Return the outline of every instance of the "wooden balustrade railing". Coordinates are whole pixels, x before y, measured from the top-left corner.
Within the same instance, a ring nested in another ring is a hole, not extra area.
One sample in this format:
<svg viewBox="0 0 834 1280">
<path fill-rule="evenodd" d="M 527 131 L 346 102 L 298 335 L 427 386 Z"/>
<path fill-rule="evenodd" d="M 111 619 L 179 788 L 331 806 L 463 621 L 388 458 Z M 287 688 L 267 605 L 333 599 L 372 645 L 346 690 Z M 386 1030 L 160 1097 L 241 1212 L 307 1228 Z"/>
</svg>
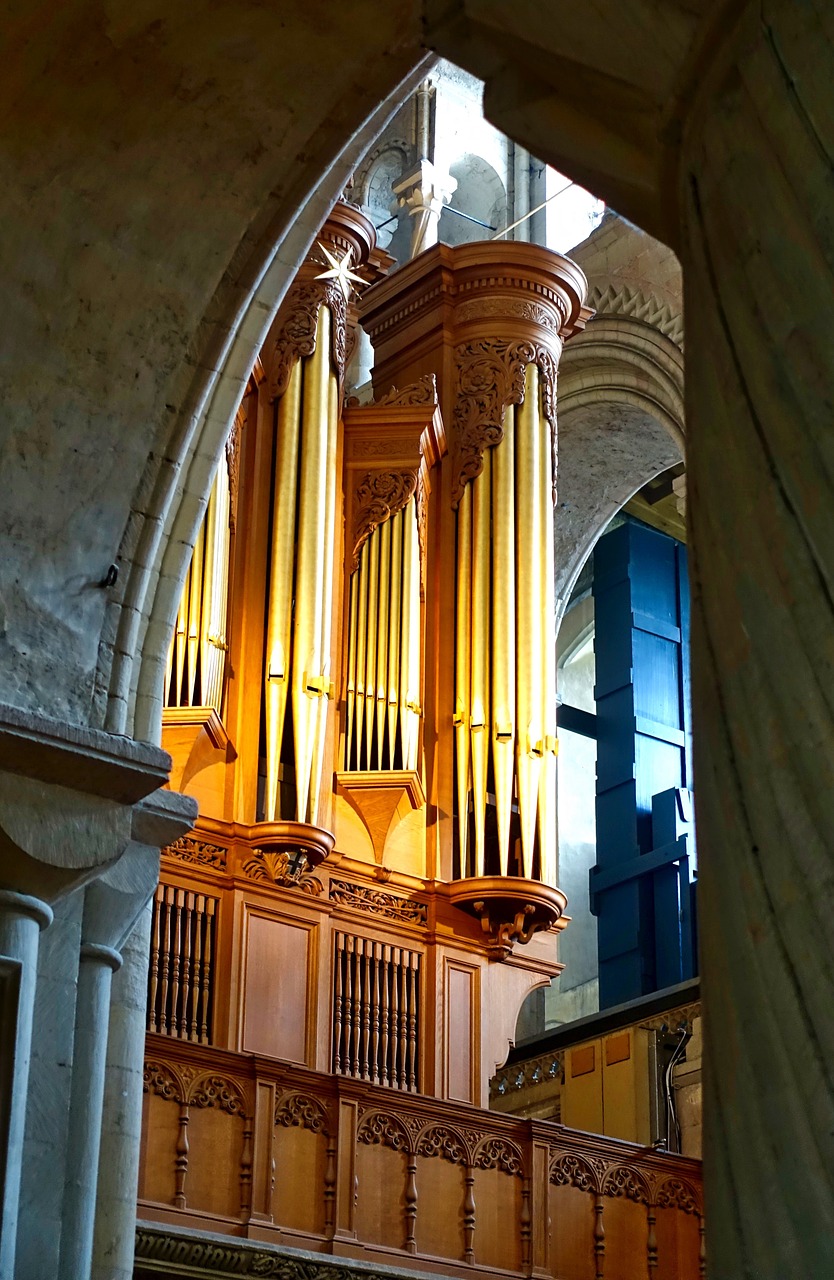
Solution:
<svg viewBox="0 0 834 1280">
<path fill-rule="evenodd" d="M 233 1235 L 463 1276 L 484 1268 L 508 1276 L 550 1276 L 565 1280 L 697 1280 L 705 1275 L 700 1163 L 538 1121 L 523 1120 L 259 1058 L 150 1035 L 145 1072 L 146 1105 L 140 1183 L 139 1218 Z"/>
<path fill-rule="evenodd" d="M 214 993 L 215 925 L 217 898 L 177 886 L 160 883 L 154 895 L 148 1001 L 148 1030 L 197 1043 L 211 1043 L 211 1017 Z"/>
<path fill-rule="evenodd" d="M 413 1092 L 418 1088 L 420 952 L 336 930 L 333 1005 L 333 1071 L 346 1076 Z"/>
</svg>

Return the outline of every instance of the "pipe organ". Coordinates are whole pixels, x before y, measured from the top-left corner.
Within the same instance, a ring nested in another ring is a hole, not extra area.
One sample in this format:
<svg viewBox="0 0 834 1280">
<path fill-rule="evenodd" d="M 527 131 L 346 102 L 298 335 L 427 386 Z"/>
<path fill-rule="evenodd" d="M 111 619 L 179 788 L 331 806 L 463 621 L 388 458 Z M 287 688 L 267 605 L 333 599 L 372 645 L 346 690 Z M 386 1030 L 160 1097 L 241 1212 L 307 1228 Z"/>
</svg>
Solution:
<svg viewBox="0 0 834 1280">
<path fill-rule="evenodd" d="M 199 1048 L 271 1056 L 389 1088 L 484 1105 L 488 1079 L 506 1051 L 523 997 L 559 972 L 555 937 L 566 922 L 564 897 L 556 886 L 556 724 L 552 522 L 556 472 L 556 372 L 563 341 L 586 321 L 583 276 L 570 261 L 530 244 L 437 245 L 395 272 L 359 210 L 339 204 L 328 219 L 272 325 L 237 416 L 228 462 L 219 468 L 178 611 L 167 677 L 164 740 L 174 756 L 174 784 L 197 795 L 202 810 L 194 833 L 165 852 L 154 926 L 153 1035 L 170 1034 Z M 376 351 L 372 391 L 360 401 L 345 395 L 357 323 L 362 322 Z M 205 969 L 207 926 L 193 923 L 211 903 L 211 970 Z M 200 939 L 200 1004 L 195 1015 L 195 939 Z"/>
</svg>

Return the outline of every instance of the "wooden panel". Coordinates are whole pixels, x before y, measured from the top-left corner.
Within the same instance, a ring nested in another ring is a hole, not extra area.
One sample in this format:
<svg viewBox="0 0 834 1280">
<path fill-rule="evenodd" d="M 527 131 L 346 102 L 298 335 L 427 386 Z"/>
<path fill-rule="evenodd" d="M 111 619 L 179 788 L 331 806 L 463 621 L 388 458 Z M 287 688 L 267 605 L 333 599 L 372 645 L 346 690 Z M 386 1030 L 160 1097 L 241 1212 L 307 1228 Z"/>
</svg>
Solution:
<svg viewBox="0 0 834 1280">
<path fill-rule="evenodd" d="M 478 1083 L 475 1079 L 473 1045 L 477 1043 L 474 1024 L 476 998 L 477 970 L 447 960 L 445 972 L 446 976 L 445 1006 L 446 1014 L 446 1063 L 447 1097 L 451 1100 L 475 1104 Z"/>
<path fill-rule="evenodd" d="M 314 1234 L 323 1234 L 325 1225 L 324 1182 L 327 1154 L 327 1138 L 323 1133 L 317 1134 L 303 1128 L 277 1125 L 274 1132 L 275 1181 L 272 1202 L 272 1211 L 275 1221 L 285 1227 Z"/>
<path fill-rule="evenodd" d="M 478 1265 L 513 1271 L 521 1270 L 520 1231 L 521 1179 L 498 1169 L 475 1169 L 474 1196 L 476 1209 L 475 1258 Z"/>
<path fill-rule="evenodd" d="M 673 1276 L 678 1280 L 698 1280 L 699 1273 L 700 1224 L 697 1216 L 681 1212 L 674 1208 L 661 1208 L 656 1209 L 656 1233 L 658 1245 L 658 1273 L 660 1277 Z"/>
<path fill-rule="evenodd" d="M 175 1176 L 174 1167 L 179 1119 L 179 1104 L 151 1093 L 144 1096 L 139 1191 L 140 1198 L 170 1205 L 174 1204 L 175 1188 Z"/>
<path fill-rule="evenodd" d="M 249 910 L 247 916 L 244 982 L 243 1051 L 262 1054 L 299 1063 L 307 1063 L 311 949 L 310 944 L 311 928 Z"/>
<path fill-rule="evenodd" d="M 605 1197 L 604 1219 L 606 1238 L 606 1253 L 605 1280 L 647 1280 L 648 1274 L 647 1248 L 648 1230 L 646 1205 L 624 1197 L 618 1198 Z"/>
<path fill-rule="evenodd" d="M 356 1152 L 356 1172 L 358 1187 L 355 1222 L 358 1238 L 367 1243 L 402 1249 L 405 1241 L 404 1197 L 407 1171 L 406 1155 L 385 1145 L 367 1144 L 359 1142 Z"/>
<path fill-rule="evenodd" d="M 244 1121 L 239 1115 L 232 1115 L 217 1107 L 202 1108 L 191 1105 L 188 1125 L 189 1157 L 185 1191 L 188 1208 L 222 1216 L 239 1218 L 241 1206 L 241 1184 L 240 1179 Z"/>
<path fill-rule="evenodd" d="M 463 1167 L 439 1157 L 417 1157 L 416 1179 L 418 1196 L 417 1205 L 416 1238 L 418 1253 L 435 1257 L 462 1260 L 463 1248 L 462 1214 L 465 1189 Z"/>
<path fill-rule="evenodd" d="M 551 1184 L 549 1198 L 551 1232 L 550 1245 L 550 1267 L 552 1274 L 562 1280 L 588 1280 L 592 1273 L 594 1213 L 592 1194 L 570 1185 L 556 1187 Z"/>
</svg>

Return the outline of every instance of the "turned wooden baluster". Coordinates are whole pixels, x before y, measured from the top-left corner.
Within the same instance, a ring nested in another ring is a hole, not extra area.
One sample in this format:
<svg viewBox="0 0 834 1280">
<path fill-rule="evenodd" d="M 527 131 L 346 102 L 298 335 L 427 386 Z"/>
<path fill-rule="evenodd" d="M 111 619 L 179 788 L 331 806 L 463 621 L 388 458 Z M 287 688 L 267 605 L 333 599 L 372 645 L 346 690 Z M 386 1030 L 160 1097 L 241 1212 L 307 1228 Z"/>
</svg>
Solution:
<svg viewBox="0 0 834 1280">
<path fill-rule="evenodd" d="M 177 1137 L 175 1162 L 175 1190 L 174 1205 L 178 1208 L 187 1208 L 187 1203 L 185 1193 L 185 1185 L 188 1168 L 189 1144 L 188 1138 L 189 1108 L 187 1103 L 181 1103 L 180 1107 L 178 1137 Z"/>
<path fill-rule="evenodd" d="M 410 966 L 410 954 L 404 950 L 401 954 L 401 962 L 399 972 L 400 994 L 400 1033 L 399 1037 L 400 1059 L 400 1071 L 399 1086 L 404 1090 L 409 1088 L 408 1067 L 408 996 L 407 979 Z"/>
<path fill-rule="evenodd" d="M 389 987 L 391 948 L 389 944 L 383 944 L 383 961 L 382 974 L 381 1053 L 380 1052 L 382 1077 L 381 1084 L 386 1087 L 389 1083 L 388 1044 L 389 1036 Z"/>
<path fill-rule="evenodd" d="M 188 1037 L 190 1041 L 195 1042 L 199 1041 L 199 1029 L 198 1025 L 202 967 L 203 941 L 203 932 L 207 925 L 205 914 L 205 908 L 206 900 L 205 895 L 197 895 L 195 909 L 196 913 L 194 955 L 192 967 L 190 1006 L 191 1017 L 188 1028 Z"/>
<path fill-rule="evenodd" d="M 416 1253 L 416 1225 L 417 1203 L 416 1166 L 417 1162 L 415 1153 L 409 1153 L 408 1158 L 405 1194 L 405 1221 L 406 1227 L 405 1250 L 412 1254 Z"/>
<path fill-rule="evenodd" d="M 154 898 L 150 971 L 149 1010 L 149 1030 L 156 1033 L 159 1029 L 159 1020 L 157 1006 L 157 997 L 159 985 L 159 970 L 161 935 L 161 915 L 163 907 L 164 893 L 164 888 L 160 883 L 155 890 Z"/>
<path fill-rule="evenodd" d="M 164 895 L 164 901 L 160 908 L 163 915 L 161 935 L 160 962 L 160 1012 L 159 1029 L 162 1034 L 168 1034 L 168 999 L 170 964 L 171 905 L 174 897 L 174 889 L 170 886 L 165 886 Z"/>
<path fill-rule="evenodd" d="M 344 936 L 343 932 L 336 932 L 336 941 L 333 1026 L 333 1067 L 334 1073 L 340 1073 L 342 1060 L 343 1010 L 343 990 Z"/>
<path fill-rule="evenodd" d="M 240 1164 L 241 1217 L 244 1222 L 248 1221 L 251 1215 L 253 1182 L 252 1168 L 253 1160 L 253 1148 L 252 1143 L 253 1137 L 254 1119 L 250 1116 L 244 1116 L 243 1141 Z"/>
<path fill-rule="evenodd" d="M 172 1035 L 179 1036 L 181 1031 L 179 1003 L 181 958 L 182 952 L 182 933 L 183 909 L 185 898 L 185 891 L 179 888 L 176 892 L 171 931 L 171 949 L 172 959 L 170 1000 L 171 1004 L 170 1031 Z"/>
<path fill-rule="evenodd" d="M 532 1219 L 531 1210 L 531 1190 L 529 1177 L 525 1177 L 522 1182 L 522 1201 L 520 1215 L 520 1227 L 521 1261 L 522 1270 L 525 1274 L 529 1273 L 531 1265 L 531 1246 L 532 1242 L 531 1223 Z"/>
<path fill-rule="evenodd" d="M 411 953 L 408 1033 L 409 1047 L 409 1071 L 408 1086 L 410 1091 L 416 1092 L 417 1088 L 417 1002 L 419 953 Z"/>
<path fill-rule="evenodd" d="M 200 1026 L 200 1039 L 203 1044 L 209 1044 L 209 1030 L 208 1020 L 209 1002 L 212 973 L 212 957 L 213 923 L 215 911 L 216 900 L 212 898 L 206 898 L 206 904 L 207 908 L 202 980 Z"/>
<path fill-rule="evenodd" d="M 398 1059 L 400 1016 L 398 992 L 398 971 L 400 963 L 400 948 L 392 947 L 391 979 L 390 1047 L 391 1053 L 390 1079 L 392 1087 L 400 1087 L 401 1080 Z"/>
<path fill-rule="evenodd" d="M 465 1165 L 465 1191 L 463 1209 L 464 1261 L 468 1264 L 473 1265 L 475 1260 L 474 1245 L 474 1240 L 476 1220 L 476 1206 L 474 1196 L 474 1169 L 470 1162 Z"/>
<path fill-rule="evenodd" d="M 377 1085 L 380 1081 L 380 1065 L 379 1061 L 380 1043 L 380 1020 L 381 1016 L 380 997 L 382 945 L 378 942 L 373 943 L 373 999 L 371 1015 L 372 1039 L 371 1053 L 372 1075 L 372 1082 Z"/>
<path fill-rule="evenodd" d="M 370 999 L 369 982 L 370 956 L 372 945 L 369 941 L 359 940 L 359 962 L 361 966 L 361 994 L 360 998 L 361 1012 L 361 1076 L 363 1080 L 370 1080 L 369 1063 L 368 1055 L 370 1035 Z"/>
<path fill-rule="evenodd" d="M 353 978 L 353 962 L 354 940 L 352 936 L 346 935 L 345 964 L 345 992 L 344 1009 L 345 1043 L 344 1061 L 346 1074 L 356 1075 L 353 1050 L 352 1035 L 354 1015 Z"/>
<path fill-rule="evenodd" d="M 657 1254 L 658 1250 L 656 1231 L 656 1217 L 655 1206 L 650 1203 L 647 1207 L 647 1222 L 648 1226 L 647 1243 L 647 1259 L 649 1280 L 652 1280 L 657 1270 L 658 1262 Z"/>
<path fill-rule="evenodd" d="M 699 1278 L 706 1277 L 706 1258 L 705 1235 L 705 1225 L 703 1215 L 699 1215 Z"/>
<path fill-rule="evenodd" d="M 181 1008 L 179 1021 L 181 1038 L 185 1039 L 189 1038 L 189 1006 L 191 995 L 191 978 L 193 958 L 193 934 L 195 918 L 195 893 L 189 890 L 186 895 L 186 899 L 183 920 L 183 949 L 181 975 Z"/>
<path fill-rule="evenodd" d="M 605 1233 L 603 1221 L 604 1200 L 602 1194 L 596 1193 L 594 1197 L 594 1219 L 593 1242 L 595 1266 L 595 1280 L 603 1280 L 604 1274 L 605 1248 Z"/>
</svg>

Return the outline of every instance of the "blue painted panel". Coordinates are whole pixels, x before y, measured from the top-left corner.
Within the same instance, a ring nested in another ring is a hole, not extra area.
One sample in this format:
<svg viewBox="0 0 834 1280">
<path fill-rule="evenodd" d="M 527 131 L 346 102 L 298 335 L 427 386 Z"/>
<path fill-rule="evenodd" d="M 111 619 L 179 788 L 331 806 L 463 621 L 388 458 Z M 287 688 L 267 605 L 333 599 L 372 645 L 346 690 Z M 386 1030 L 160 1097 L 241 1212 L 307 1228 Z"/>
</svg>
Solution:
<svg viewBox="0 0 834 1280">
<path fill-rule="evenodd" d="M 691 893 L 695 848 L 688 847 L 692 826 L 673 822 L 663 806 L 653 815 L 655 797 L 664 792 L 674 797 L 691 783 L 691 736 L 689 697 L 689 606 L 685 548 L 673 539 L 630 520 L 602 538 L 595 551 L 594 576 L 597 725 L 597 868 L 591 872 L 592 903 L 597 916 L 601 1007 L 609 1007 L 693 975 L 694 951 Z M 676 841 L 683 834 L 686 856 L 652 866 L 635 876 L 640 858 Z M 629 878 L 594 892 L 594 873 L 613 869 L 615 879 L 625 873 Z"/>
</svg>

